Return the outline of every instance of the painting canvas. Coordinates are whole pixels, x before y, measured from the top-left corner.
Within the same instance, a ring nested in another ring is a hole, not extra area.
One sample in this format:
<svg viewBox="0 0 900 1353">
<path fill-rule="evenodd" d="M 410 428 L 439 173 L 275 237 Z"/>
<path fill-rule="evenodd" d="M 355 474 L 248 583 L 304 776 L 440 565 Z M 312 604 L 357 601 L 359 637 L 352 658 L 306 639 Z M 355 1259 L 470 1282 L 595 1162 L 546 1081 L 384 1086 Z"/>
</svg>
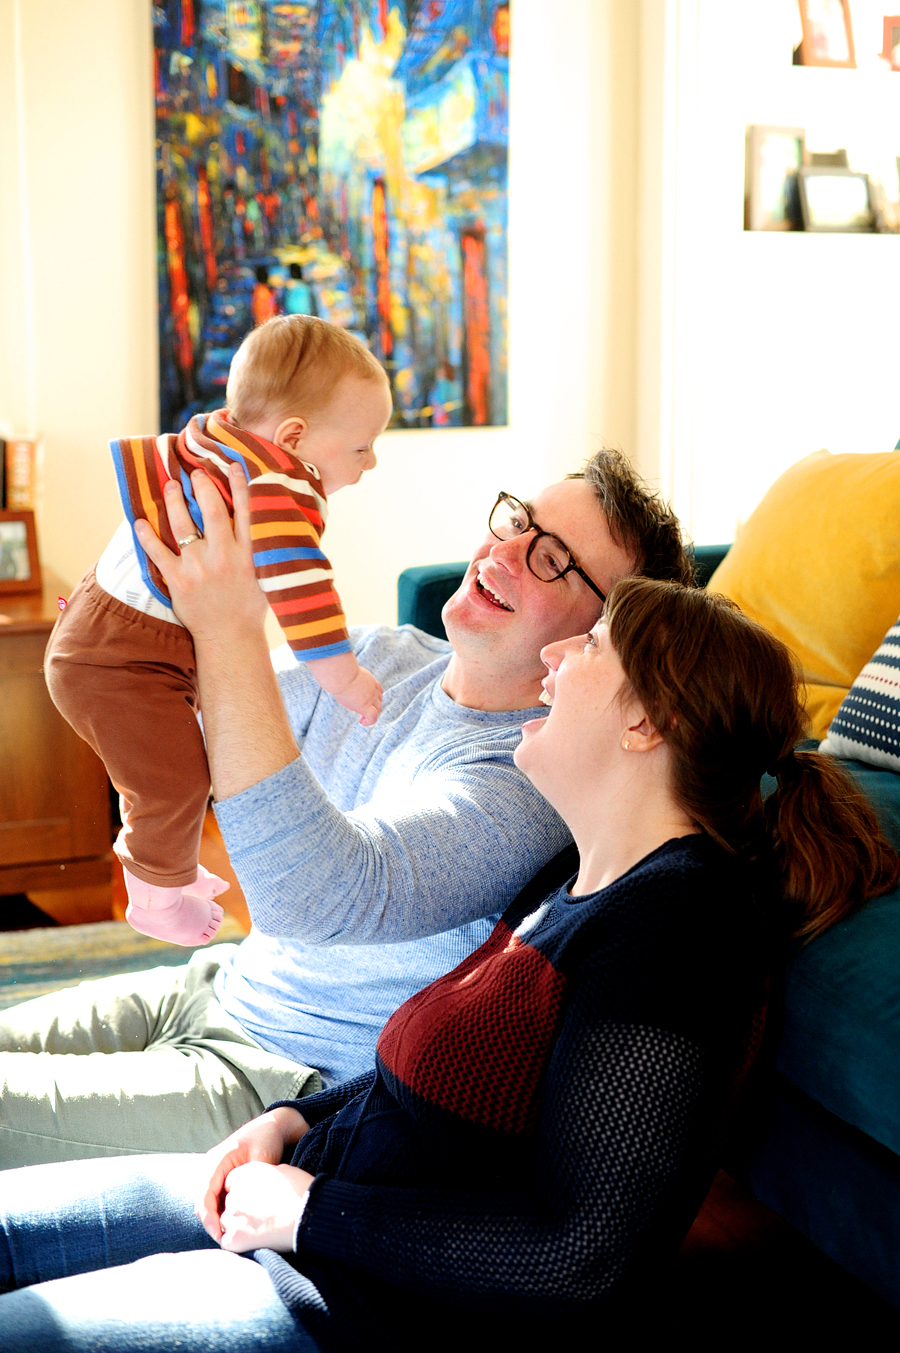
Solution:
<svg viewBox="0 0 900 1353">
<path fill-rule="evenodd" d="M 171 0 L 153 5 L 158 196 L 161 427 L 177 431 L 193 413 L 222 405 L 230 359 L 247 331 L 274 313 L 310 313 L 356 332 L 385 366 L 393 388 L 396 427 L 484 426 L 507 422 L 506 276 L 509 5 L 501 0 Z"/>
</svg>

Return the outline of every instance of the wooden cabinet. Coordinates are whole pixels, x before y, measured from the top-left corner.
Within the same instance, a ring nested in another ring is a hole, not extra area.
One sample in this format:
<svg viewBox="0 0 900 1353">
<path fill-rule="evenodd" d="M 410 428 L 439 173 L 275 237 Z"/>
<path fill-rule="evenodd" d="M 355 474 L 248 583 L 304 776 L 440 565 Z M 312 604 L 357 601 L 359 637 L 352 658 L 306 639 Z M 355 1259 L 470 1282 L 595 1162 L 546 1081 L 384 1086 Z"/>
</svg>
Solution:
<svg viewBox="0 0 900 1353">
<path fill-rule="evenodd" d="M 57 596 L 63 587 L 51 574 L 45 574 L 42 594 L 0 596 L 0 895 L 44 889 L 111 887 L 112 872 L 111 833 L 108 778 L 100 760 L 59 715 L 49 698 L 41 671 L 45 646 L 58 612 Z"/>
</svg>

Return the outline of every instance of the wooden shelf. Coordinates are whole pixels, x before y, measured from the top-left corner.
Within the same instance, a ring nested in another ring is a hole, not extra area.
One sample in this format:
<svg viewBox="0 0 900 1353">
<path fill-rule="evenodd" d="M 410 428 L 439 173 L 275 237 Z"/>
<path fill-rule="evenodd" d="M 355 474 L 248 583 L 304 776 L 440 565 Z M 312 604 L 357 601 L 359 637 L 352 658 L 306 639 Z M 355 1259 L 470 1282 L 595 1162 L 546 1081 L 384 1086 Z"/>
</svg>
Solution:
<svg viewBox="0 0 900 1353">
<path fill-rule="evenodd" d="M 42 667 L 46 643 L 59 612 L 57 597 L 67 591 L 56 576 L 46 572 L 40 594 L 0 596 L 0 894 L 50 888 L 109 887 L 111 903 L 112 862 L 108 780 L 103 766 L 92 750 L 75 734 L 53 706 L 44 683 Z"/>
</svg>

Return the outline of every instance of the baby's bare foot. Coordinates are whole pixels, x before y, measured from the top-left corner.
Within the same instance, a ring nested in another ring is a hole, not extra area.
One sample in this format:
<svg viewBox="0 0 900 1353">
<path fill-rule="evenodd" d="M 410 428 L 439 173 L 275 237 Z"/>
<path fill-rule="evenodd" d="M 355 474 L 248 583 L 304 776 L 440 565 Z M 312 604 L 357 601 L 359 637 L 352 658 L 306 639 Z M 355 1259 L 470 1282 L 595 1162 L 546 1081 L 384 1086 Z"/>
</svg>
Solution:
<svg viewBox="0 0 900 1353">
<path fill-rule="evenodd" d="M 137 932 L 181 946 L 198 946 L 209 942 L 215 935 L 224 916 L 223 908 L 212 899 L 231 885 L 199 866 L 196 881 L 181 888 L 170 888 L 147 883 L 124 870 L 129 903 L 126 912 L 126 920 Z"/>
<path fill-rule="evenodd" d="M 165 941 L 184 946 L 195 946 L 207 943 L 214 937 L 224 916 L 224 911 L 218 903 L 193 897 L 185 893 L 178 902 L 163 910 L 151 910 L 129 903 L 126 913 L 126 920 L 137 932 Z"/>
</svg>

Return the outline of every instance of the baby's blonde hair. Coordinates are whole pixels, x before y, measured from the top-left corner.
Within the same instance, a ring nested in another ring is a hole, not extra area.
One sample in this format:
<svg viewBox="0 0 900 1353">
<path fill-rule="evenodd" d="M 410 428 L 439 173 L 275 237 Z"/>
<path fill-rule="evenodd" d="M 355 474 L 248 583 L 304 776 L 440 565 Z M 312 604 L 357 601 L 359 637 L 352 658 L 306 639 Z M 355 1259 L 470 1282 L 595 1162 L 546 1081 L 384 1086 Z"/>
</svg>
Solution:
<svg viewBox="0 0 900 1353">
<path fill-rule="evenodd" d="M 241 428 L 250 428 L 276 415 L 313 417 L 328 404 L 339 382 L 348 375 L 358 379 L 388 381 L 384 369 L 362 342 L 344 329 L 322 320 L 304 315 L 275 316 L 254 330 L 246 337 L 232 360 L 226 392 L 227 407 L 235 423 Z"/>
</svg>

